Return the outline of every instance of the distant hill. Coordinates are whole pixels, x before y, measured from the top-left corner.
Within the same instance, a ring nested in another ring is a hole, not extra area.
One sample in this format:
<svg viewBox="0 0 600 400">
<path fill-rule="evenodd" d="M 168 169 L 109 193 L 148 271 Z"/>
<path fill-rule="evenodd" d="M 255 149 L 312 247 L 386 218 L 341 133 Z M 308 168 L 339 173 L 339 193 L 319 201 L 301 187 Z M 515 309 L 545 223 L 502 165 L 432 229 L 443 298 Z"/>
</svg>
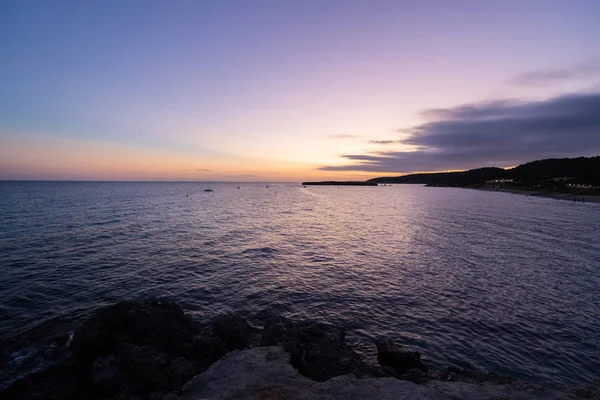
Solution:
<svg viewBox="0 0 600 400">
<path fill-rule="evenodd" d="M 483 186 L 487 180 L 504 179 L 511 179 L 521 182 L 536 182 L 561 177 L 571 177 L 578 182 L 593 184 L 600 184 L 600 156 L 590 157 L 551 159 L 539 160 L 520 165 L 512 169 L 506 169 L 491 167 L 479 168 L 461 172 L 429 173 L 412 174 L 396 177 L 382 177 L 370 179 L 366 182 L 386 184 L 395 183 L 408 183 L 425 184 L 433 186 Z"/>
<path fill-rule="evenodd" d="M 573 177 L 577 182 L 596 183 L 600 183 L 600 156 L 594 157 L 583 157 L 573 158 L 547 159 L 535 161 L 520 165 L 513 169 L 507 171 L 507 178 L 522 181 L 537 181 L 559 177 Z"/>
<path fill-rule="evenodd" d="M 424 173 L 407 175 L 396 177 L 383 177 L 370 179 L 368 182 L 383 183 L 411 183 L 435 185 L 467 186 L 485 182 L 486 180 L 503 178 L 507 171 L 501 168 L 490 167 L 482 168 L 459 172 Z"/>
</svg>

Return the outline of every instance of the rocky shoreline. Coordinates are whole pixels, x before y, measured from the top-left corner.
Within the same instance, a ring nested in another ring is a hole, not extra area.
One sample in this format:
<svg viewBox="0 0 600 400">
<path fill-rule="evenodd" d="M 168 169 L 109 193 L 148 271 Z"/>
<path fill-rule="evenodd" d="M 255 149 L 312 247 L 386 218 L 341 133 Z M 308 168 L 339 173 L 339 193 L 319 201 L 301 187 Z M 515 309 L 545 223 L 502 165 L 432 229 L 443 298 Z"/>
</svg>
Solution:
<svg viewBox="0 0 600 400">
<path fill-rule="evenodd" d="M 221 315 L 204 323 L 198 323 L 184 313 L 176 303 L 166 301 L 148 300 L 132 302 L 127 301 L 99 310 L 77 328 L 69 344 L 69 354 L 63 361 L 44 371 L 19 379 L 0 394 L 3 399 L 140 399 L 161 400 L 222 398 L 227 399 L 408 398 L 436 399 L 483 398 L 545 399 L 600 398 L 597 388 L 566 391 L 562 389 L 522 382 L 496 375 L 464 370 L 452 366 L 442 371 L 430 371 L 418 352 L 406 350 L 391 340 L 383 338 L 377 341 L 378 365 L 368 364 L 345 342 L 346 331 L 335 326 L 309 321 L 295 321 L 282 317 L 275 317 L 266 321 L 262 329 L 250 326 L 244 318 L 234 314 Z"/>
</svg>

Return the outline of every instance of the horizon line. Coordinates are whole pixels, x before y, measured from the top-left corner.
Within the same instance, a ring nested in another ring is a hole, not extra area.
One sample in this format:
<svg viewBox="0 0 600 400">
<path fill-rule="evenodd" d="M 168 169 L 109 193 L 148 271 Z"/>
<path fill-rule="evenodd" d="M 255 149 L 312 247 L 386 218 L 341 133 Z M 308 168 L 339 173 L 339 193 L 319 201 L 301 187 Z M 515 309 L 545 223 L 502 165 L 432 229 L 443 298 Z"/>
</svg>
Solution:
<svg viewBox="0 0 600 400">
<path fill-rule="evenodd" d="M 185 180 L 101 180 L 93 179 L 87 180 L 53 179 L 0 179 L 0 182 L 42 182 L 67 183 L 65 182 L 74 183 L 87 183 L 91 182 L 104 183 L 235 183 L 239 184 L 250 183 L 301 183 L 301 181 L 207 181 Z"/>
</svg>

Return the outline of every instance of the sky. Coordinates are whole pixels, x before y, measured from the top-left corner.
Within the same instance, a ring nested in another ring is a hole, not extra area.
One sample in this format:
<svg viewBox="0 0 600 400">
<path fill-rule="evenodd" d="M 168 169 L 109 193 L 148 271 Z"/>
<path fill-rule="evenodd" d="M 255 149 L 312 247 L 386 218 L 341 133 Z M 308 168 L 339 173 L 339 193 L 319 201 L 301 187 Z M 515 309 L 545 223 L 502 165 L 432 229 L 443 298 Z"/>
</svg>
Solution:
<svg viewBox="0 0 600 400">
<path fill-rule="evenodd" d="M 600 155 L 600 4 L 598 0 L 514 1 L 400 1 L 356 0 L 190 1 L 119 0 L 87 1 L 3 0 L 0 4 L 0 179 L 67 180 L 151 180 L 250 181 L 361 180 L 379 176 L 432 171 L 459 170 L 487 166 L 507 167 L 542 158 Z"/>
</svg>

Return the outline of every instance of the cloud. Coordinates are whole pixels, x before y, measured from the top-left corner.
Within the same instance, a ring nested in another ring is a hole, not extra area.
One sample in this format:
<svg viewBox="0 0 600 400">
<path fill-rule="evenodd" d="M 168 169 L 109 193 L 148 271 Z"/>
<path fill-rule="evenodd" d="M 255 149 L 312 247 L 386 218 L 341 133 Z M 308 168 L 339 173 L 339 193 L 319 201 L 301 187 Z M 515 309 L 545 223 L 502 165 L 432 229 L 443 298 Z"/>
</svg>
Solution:
<svg viewBox="0 0 600 400">
<path fill-rule="evenodd" d="M 348 139 L 352 138 L 353 139 L 362 137 L 360 135 L 346 134 L 340 133 L 342 134 L 333 134 L 327 135 L 327 137 L 335 139 Z"/>
<path fill-rule="evenodd" d="M 522 86 L 548 86 L 564 82 L 578 80 L 598 78 L 600 79 L 600 62 L 593 61 L 591 62 L 584 63 L 568 68 L 533 71 L 525 73 L 514 78 L 511 82 L 513 85 Z"/>
<path fill-rule="evenodd" d="M 373 144 L 388 145 L 397 143 L 401 143 L 403 141 L 397 140 L 370 140 L 369 143 Z"/>
<path fill-rule="evenodd" d="M 417 151 L 381 151 L 364 154 L 351 154 L 342 157 L 353 162 L 342 166 L 324 166 L 319 169 L 330 171 L 406 172 L 421 171 L 435 171 L 474 168 L 484 166 L 508 166 L 543 158 L 600 154 L 600 93 L 583 94 L 559 96 L 548 100 L 532 102 L 505 100 L 464 105 L 452 108 L 427 110 L 423 113 L 430 120 L 422 125 L 413 127 L 407 137 L 397 142 L 416 147 Z"/>
<path fill-rule="evenodd" d="M 188 171 L 205 172 L 211 172 L 213 171 L 209 169 L 199 168 L 197 169 L 180 169 L 183 171 Z"/>
<path fill-rule="evenodd" d="M 265 178 L 261 175 L 255 174 L 238 174 L 236 175 L 221 175 L 221 177 L 232 178 Z"/>
</svg>

